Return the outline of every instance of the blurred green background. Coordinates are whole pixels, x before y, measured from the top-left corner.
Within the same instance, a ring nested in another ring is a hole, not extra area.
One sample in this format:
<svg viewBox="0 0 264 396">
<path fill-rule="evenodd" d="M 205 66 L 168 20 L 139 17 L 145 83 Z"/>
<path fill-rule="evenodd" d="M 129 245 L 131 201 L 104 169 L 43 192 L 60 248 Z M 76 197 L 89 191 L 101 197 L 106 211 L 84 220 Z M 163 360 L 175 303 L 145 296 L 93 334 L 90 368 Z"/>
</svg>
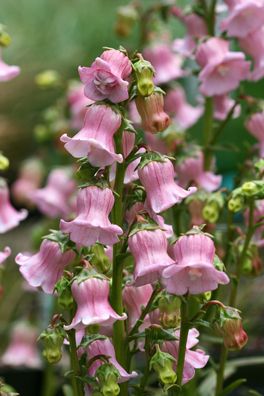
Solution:
<svg viewBox="0 0 264 396">
<path fill-rule="evenodd" d="M 132 49 L 137 48 L 138 36 L 138 31 L 136 27 L 131 38 L 127 39 L 120 39 L 115 36 L 114 27 L 116 9 L 119 5 L 128 4 L 126 0 L 1 0 L 0 17 L 0 22 L 6 25 L 13 40 L 11 46 L 4 51 L 4 59 L 9 63 L 20 65 L 22 70 L 21 75 L 12 81 L 1 85 L 0 90 L 0 130 L 1 142 L 0 147 L 12 160 L 12 170 L 16 169 L 20 161 L 34 151 L 35 145 L 32 133 L 33 127 L 39 120 L 40 111 L 52 104 L 59 92 L 49 91 L 39 91 L 34 82 L 35 74 L 46 69 L 56 69 L 66 78 L 78 78 L 77 65 L 87 65 L 100 53 L 103 46 L 111 46 L 116 47 L 120 44 Z M 234 144 L 234 148 L 228 151 L 218 152 L 218 168 L 222 171 L 233 170 L 245 155 L 244 140 L 253 141 L 248 135 L 243 126 L 243 118 L 234 121 L 225 130 L 222 137 L 222 142 Z M 255 84 L 246 84 L 247 93 L 261 98 L 264 86 L 262 82 Z M 202 121 L 192 130 L 196 138 L 202 135 Z M 169 24 L 173 25 L 174 34 L 176 38 L 180 29 L 175 20 Z M 144 7 L 156 2 L 152 0 L 143 0 Z M 195 100 L 195 96 L 190 98 L 192 91 L 188 85 L 187 90 L 190 99 Z M 181 1 L 189 4 L 191 2 Z"/>
</svg>

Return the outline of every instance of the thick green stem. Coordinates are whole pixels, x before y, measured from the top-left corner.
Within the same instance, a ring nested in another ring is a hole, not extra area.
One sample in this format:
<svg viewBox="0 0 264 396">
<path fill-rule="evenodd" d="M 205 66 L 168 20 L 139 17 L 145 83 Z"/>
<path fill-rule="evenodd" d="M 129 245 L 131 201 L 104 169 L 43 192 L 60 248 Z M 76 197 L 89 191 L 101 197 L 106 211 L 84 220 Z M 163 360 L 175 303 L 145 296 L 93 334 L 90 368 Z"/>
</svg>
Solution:
<svg viewBox="0 0 264 396">
<path fill-rule="evenodd" d="M 212 138 L 213 128 L 213 115 L 214 109 L 213 104 L 213 100 L 211 97 L 207 97 L 205 101 L 204 125 L 203 128 L 203 135 L 204 157 L 204 167 L 205 171 L 210 169 L 211 161 L 212 154 L 210 144 Z"/>
<path fill-rule="evenodd" d="M 75 334 L 75 330 L 70 330 L 69 332 L 68 330 L 68 335 L 70 347 L 70 356 L 71 368 L 73 372 L 72 375 L 71 380 L 72 378 L 72 384 L 73 396 L 83 396 L 83 388 L 80 382 L 76 377 L 80 376 L 81 374 L 79 362 L 77 354 L 77 350 Z"/>
<path fill-rule="evenodd" d="M 54 396 L 56 392 L 56 378 L 54 374 L 54 366 L 48 363 L 47 363 L 45 367 L 44 374 L 44 383 L 42 389 L 41 395 L 44 396 Z"/>
<path fill-rule="evenodd" d="M 177 382 L 176 382 L 179 387 L 174 391 L 175 395 L 180 395 L 182 383 L 184 366 L 187 340 L 189 330 L 188 309 L 188 302 L 184 301 L 182 301 L 181 308 L 181 324 L 180 333 L 179 350 L 177 364 Z"/>
<path fill-rule="evenodd" d="M 252 198 L 249 204 L 249 222 L 243 247 L 242 251 L 237 261 L 236 270 L 236 279 L 232 284 L 229 302 L 229 306 L 235 307 L 236 305 L 237 296 L 238 288 L 240 281 L 243 264 L 245 260 L 248 248 L 252 237 L 254 233 L 254 201 Z M 225 367 L 228 356 L 228 350 L 223 344 L 221 348 L 220 356 L 219 367 L 217 374 L 217 379 L 216 383 L 215 396 L 219 396 L 223 390 L 224 376 Z"/>
</svg>

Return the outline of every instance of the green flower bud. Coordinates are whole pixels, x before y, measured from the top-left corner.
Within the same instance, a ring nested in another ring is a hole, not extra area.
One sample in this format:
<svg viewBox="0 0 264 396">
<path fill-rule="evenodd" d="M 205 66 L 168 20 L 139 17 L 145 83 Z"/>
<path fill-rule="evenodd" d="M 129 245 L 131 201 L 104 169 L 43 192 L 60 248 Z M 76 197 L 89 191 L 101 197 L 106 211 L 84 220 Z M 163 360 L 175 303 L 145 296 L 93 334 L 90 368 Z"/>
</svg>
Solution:
<svg viewBox="0 0 264 396">
<path fill-rule="evenodd" d="M 243 209 L 244 205 L 244 200 L 242 196 L 237 196 L 235 197 L 230 199 L 228 203 L 228 208 L 230 211 L 235 213 Z"/>
<path fill-rule="evenodd" d="M 119 394 L 120 390 L 119 386 L 117 382 L 119 377 L 119 373 L 118 370 L 111 364 L 107 363 L 102 365 L 98 368 L 96 372 L 96 376 L 98 379 L 100 388 L 100 392 L 101 392 L 103 396 L 115 396 Z"/>
<path fill-rule="evenodd" d="M 0 46 L 4 47 L 8 47 L 9 46 L 11 42 L 11 38 L 8 33 L 4 32 L 6 31 L 1 31 L 0 34 Z"/>
<path fill-rule="evenodd" d="M 0 170 L 3 171 L 7 169 L 8 169 L 9 165 L 9 162 L 8 158 L 4 156 L 4 155 L 0 153 Z"/>
<path fill-rule="evenodd" d="M 39 124 L 40 125 L 36 125 L 34 129 L 34 135 L 38 143 L 44 143 L 51 140 L 51 134 L 49 130 L 45 125 Z"/>
<path fill-rule="evenodd" d="M 180 311 L 181 301 L 179 297 L 174 296 L 170 295 L 171 296 L 162 296 L 159 301 L 159 308 L 161 315 L 161 321 L 164 327 L 167 328 L 174 328 L 178 326 L 180 322 Z"/>
<path fill-rule="evenodd" d="M 47 70 L 40 73 L 35 76 L 35 81 L 37 85 L 41 88 L 50 88 L 58 86 L 60 83 L 60 76 L 58 72 L 54 70 Z"/>
<path fill-rule="evenodd" d="M 115 396 L 119 394 L 120 392 L 120 388 L 118 384 L 116 383 L 107 383 L 101 388 L 101 392 L 103 396 Z"/>
<path fill-rule="evenodd" d="M 138 60 L 133 66 L 135 71 L 137 82 L 138 93 L 142 96 L 147 96 L 151 95 L 154 91 L 155 86 L 153 81 L 154 71 L 153 67 L 152 67 L 151 63 L 143 59 Z"/>
<path fill-rule="evenodd" d="M 138 18 L 138 14 L 134 6 L 129 4 L 124 6 L 120 6 L 117 11 L 117 20 L 116 22 L 115 31 L 118 36 L 125 37 L 129 36 L 135 23 Z"/>
<path fill-rule="evenodd" d="M 207 221 L 211 223 L 215 223 L 218 219 L 219 215 L 219 208 L 216 202 L 212 202 L 205 205 L 202 211 L 203 218 Z"/>
<path fill-rule="evenodd" d="M 174 365 L 175 360 L 170 354 L 163 352 L 160 350 L 159 346 L 156 346 L 156 352 L 151 359 L 150 364 L 150 368 L 154 369 L 158 375 L 161 382 L 165 385 L 171 385 L 175 383 L 177 378 L 177 376 L 173 368 L 173 363 Z"/>
<path fill-rule="evenodd" d="M 41 334 L 39 338 L 43 341 L 44 347 L 43 353 L 42 353 L 44 357 L 49 363 L 54 364 L 60 361 L 62 356 L 62 348 L 64 340 L 64 334 L 62 330 L 63 329 L 49 327 L 48 329 L 44 330 Z"/>
<path fill-rule="evenodd" d="M 259 192 L 259 188 L 257 184 L 255 182 L 251 181 L 249 182 L 247 182 L 242 185 L 241 189 L 245 196 L 251 197 L 258 193 Z"/>
</svg>

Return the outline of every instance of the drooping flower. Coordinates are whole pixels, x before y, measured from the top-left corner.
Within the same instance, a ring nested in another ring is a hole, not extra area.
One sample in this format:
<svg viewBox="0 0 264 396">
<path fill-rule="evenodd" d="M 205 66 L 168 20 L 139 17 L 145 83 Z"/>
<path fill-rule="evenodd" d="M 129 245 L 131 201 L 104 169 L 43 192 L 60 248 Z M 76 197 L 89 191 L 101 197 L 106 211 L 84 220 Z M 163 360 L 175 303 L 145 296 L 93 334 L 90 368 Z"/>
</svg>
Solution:
<svg viewBox="0 0 264 396">
<path fill-rule="evenodd" d="M 138 172 L 140 180 L 146 191 L 148 204 L 155 213 L 159 213 L 164 211 L 176 204 L 181 202 L 185 198 L 196 191 L 196 187 L 191 187 L 186 191 L 182 187 L 178 186 L 174 180 L 175 172 L 172 164 L 170 160 L 166 159 L 163 161 L 152 161 L 147 164 L 143 168 L 139 168 Z"/>
<path fill-rule="evenodd" d="M 20 322 L 15 324 L 11 331 L 11 337 L 10 342 L 6 350 L 1 358 L 1 363 L 7 366 L 18 367 L 20 366 L 32 368 L 41 368 L 41 361 L 38 350 L 37 345 L 37 340 L 38 334 L 37 329 L 32 326 L 26 322 Z"/>
<path fill-rule="evenodd" d="M 7 258 L 11 255 L 11 251 L 10 247 L 5 247 L 3 251 L 0 251 L 0 268 L 1 266 Z"/>
<path fill-rule="evenodd" d="M 81 129 L 83 125 L 84 120 L 87 109 L 87 106 L 91 105 L 94 101 L 93 101 L 85 96 L 83 90 L 83 85 L 80 83 L 76 83 L 71 85 L 67 94 L 67 98 L 69 106 L 70 114 L 70 124 L 72 128 L 77 129 Z"/>
<path fill-rule="evenodd" d="M 114 135 L 121 124 L 121 115 L 110 108 L 112 107 L 105 105 L 96 105 L 96 104 L 89 107 L 86 112 L 83 128 L 74 136 L 71 138 L 65 134 L 61 136 L 61 141 L 65 143 L 65 148 L 73 157 L 78 158 L 86 157 L 87 156 L 91 165 L 98 167 L 102 167 L 110 165 L 116 162 L 122 162 L 123 158 L 121 154 L 115 154 Z"/>
<path fill-rule="evenodd" d="M 202 151 L 197 151 L 194 155 L 186 158 L 180 162 L 176 166 L 176 173 L 178 177 L 179 183 L 184 186 L 186 186 L 191 182 L 195 182 L 198 186 L 203 188 L 207 191 L 211 192 L 219 188 L 221 184 L 222 178 L 220 175 L 216 175 L 210 171 L 204 171 L 204 157 Z"/>
<path fill-rule="evenodd" d="M 88 358 L 91 359 L 99 355 L 104 355 L 109 357 L 109 362 L 118 370 L 119 374 L 118 382 L 120 383 L 125 382 L 137 376 L 137 373 L 134 371 L 130 374 L 117 362 L 114 348 L 109 338 L 102 340 L 97 340 L 93 342 L 89 345 L 87 350 Z M 89 368 L 88 372 L 91 377 L 94 377 L 97 369 L 104 363 L 101 360 L 97 359 Z"/>
<path fill-rule="evenodd" d="M 186 348 L 184 365 L 183 374 L 183 385 L 189 381 L 194 377 L 195 373 L 195 369 L 203 368 L 207 364 L 209 357 L 205 352 L 199 349 L 191 350 L 199 341 L 198 340 L 199 333 L 197 329 L 193 328 L 189 330 Z M 174 341 L 166 341 L 161 344 L 161 349 L 165 352 L 169 353 L 175 358 L 175 362 L 174 367 L 176 370 L 177 365 L 179 350 L 179 339 Z M 175 333 L 175 337 L 180 338 L 180 331 L 176 329 Z"/>
<path fill-rule="evenodd" d="M 14 228 L 19 225 L 20 221 L 24 220 L 27 216 L 27 210 L 23 209 L 19 211 L 16 210 L 11 204 L 9 198 L 9 191 L 8 187 L 6 183 L 3 179 L 0 179 L 0 234 L 4 233 Z"/>
<path fill-rule="evenodd" d="M 241 80 L 248 79 L 250 67 L 250 62 L 246 61 L 244 53 L 240 52 L 235 52 L 229 51 L 229 42 L 223 39 L 214 37 L 199 45 L 196 54 L 196 60 L 202 69 L 199 75 L 199 79 L 201 83 L 200 88 L 201 93 L 206 96 L 223 95 L 237 88 Z"/>
<path fill-rule="evenodd" d="M 149 283 L 140 287 L 136 287 L 131 285 L 127 286 L 123 289 L 123 297 L 124 305 L 128 313 L 128 320 L 130 329 L 135 325 L 141 314 L 143 308 L 147 305 L 150 298 L 152 294 L 153 290 L 152 286 Z M 149 322 L 145 317 L 144 321 L 145 325 L 147 322 L 149 325 Z"/>
<path fill-rule="evenodd" d="M 231 350 L 239 350 L 244 347 L 248 340 L 248 336 L 243 327 L 241 318 L 238 310 L 232 307 L 226 307 L 220 310 L 220 321 L 216 323 L 216 329 L 219 334 L 222 335 L 225 347 Z"/>
<path fill-rule="evenodd" d="M 66 331 L 74 328 L 78 330 L 87 326 L 95 324 L 102 325 L 112 325 L 117 320 L 124 320 L 128 317 L 125 313 L 118 315 L 113 309 L 108 301 L 109 293 L 109 283 L 107 280 L 96 278 L 89 278 L 79 283 L 76 279 L 72 285 L 72 295 L 77 304 L 77 310 L 73 319 L 70 325 L 65 326 Z"/>
<path fill-rule="evenodd" d="M 135 234 L 129 237 L 128 244 L 135 261 L 134 278 L 135 286 L 140 286 L 153 283 L 160 278 L 163 269 L 173 264 L 174 262 L 167 253 L 167 247 L 168 245 L 165 233 L 161 230 L 157 229 L 158 230 L 145 230 L 136 232 Z"/>
<path fill-rule="evenodd" d="M 259 29 L 254 31 L 248 35 L 240 39 L 239 43 L 243 51 L 244 51 L 253 58 L 254 66 L 253 70 L 250 74 L 249 79 L 254 80 L 252 81 L 257 81 L 264 77 L 264 25 Z M 263 7 L 264 10 L 264 4 Z"/>
<path fill-rule="evenodd" d="M 201 233 L 197 234 L 181 236 L 176 242 L 171 249 L 171 255 L 176 263 L 165 269 L 162 274 L 162 280 L 165 286 L 166 290 L 170 293 L 178 295 L 183 295 L 187 293 L 194 294 L 198 294 L 216 289 L 219 284 L 227 284 L 229 280 L 228 276 L 223 272 L 216 269 L 214 265 L 215 247 L 211 238 Z"/>
<path fill-rule="evenodd" d="M 90 67 L 79 67 L 79 72 L 81 80 L 85 86 L 84 88 L 84 92 L 87 97 L 95 101 L 108 99 L 114 103 L 119 103 L 129 98 L 128 89 L 128 83 L 127 79 L 132 71 L 130 59 L 120 51 L 114 49 L 103 51 L 100 57 L 97 57 Z"/>
<path fill-rule="evenodd" d="M 44 292 L 48 294 L 52 294 L 54 290 L 55 285 L 61 277 L 66 266 L 72 262 L 75 257 L 75 253 L 71 251 L 62 252 L 58 243 L 45 239 L 41 244 L 39 252 L 32 255 L 25 253 L 19 253 L 15 259 L 16 263 L 20 266 L 19 270 L 31 287 L 41 287 Z"/>
<path fill-rule="evenodd" d="M 20 74 L 20 67 L 12 65 L 13 66 L 11 66 L 7 64 L 2 60 L 1 51 L 0 52 L 0 82 L 10 81 L 11 80 Z"/>
<path fill-rule="evenodd" d="M 89 186 L 78 191 L 77 200 L 77 217 L 73 220 L 68 222 L 61 220 L 60 226 L 62 231 L 69 234 L 71 240 L 82 246 L 90 246 L 98 242 L 107 245 L 112 245 L 118 242 L 118 236 L 123 233 L 122 229 L 118 226 L 111 223 L 108 217 L 114 205 L 114 196 L 112 192 L 109 188 L 102 188 L 95 186 Z"/>
<path fill-rule="evenodd" d="M 168 115 L 164 110 L 164 101 L 163 96 L 160 92 L 156 92 L 146 97 L 140 96 L 136 97 L 136 103 L 137 109 L 141 117 L 142 121 L 142 126 L 145 130 L 153 133 L 160 132 L 164 130 L 168 127 L 170 123 L 170 119 Z"/>
<path fill-rule="evenodd" d="M 222 31 L 226 31 L 228 35 L 234 37 L 243 38 L 247 36 L 251 33 L 260 28 L 264 23 L 264 4 L 262 0 L 225 0 L 225 2 L 228 6 L 229 10 L 229 14 L 221 23 L 221 27 Z"/>
<path fill-rule="evenodd" d="M 235 101 L 227 95 L 225 94 L 223 95 L 218 95 L 213 97 L 214 107 L 214 118 L 221 121 L 226 119 L 230 111 L 233 107 L 235 105 Z M 237 105 L 234 110 L 232 117 L 235 118 L 239 117 L 241 109 L 241 105 Z"/>
<path fill-rule="evenodd" d="M 247 129 L 258 141 L 259 155 L 264 158 L 264 111 L 262 112 L 255 113 L 248 118 L 245 124 L 245 125 Z"/>
<path fill-rule="evenodd" d="M 202 107 L 194 107 L 189 104 L 186 100 L 185 91 L 179 86 L 169 91 L 165 97 L 165 103 L 164 107 L 166 112 L 170 115 L 175 123 L 181 128 L 185 130 L 189 128 L 196 123 L 202 114 L 203 110 Z"/>
<path fill-rule="evenodd" d="M 165 43 L 159 43 L 145 49 L 144 48 L 143 54 L 144 58 L 148 60 L 151 63 L 155 70 L 155 74 L 154 79 L 155 84 L 162 84 L 183 76 L 186 74 L 181 68 L 183 60 L 179 55 L 173 53 L 171 46 Z"/>
<path fill-rule="evenodd" d="M 71 176 L 71 171 L 67 168 L 57 168 L 51 171 L 48 178 L 47 183 L 45 187 L 40 189 L 36 189 L 32 191 L 29 197 L 31 201 L 35 203 L 39 210 L 47 216 L 51 218 L 63 217 L 67 217 L 72 211 L 72 206 L 70 201 L 73 194 L 76 186 L 74 181 Z"/>
</svg>

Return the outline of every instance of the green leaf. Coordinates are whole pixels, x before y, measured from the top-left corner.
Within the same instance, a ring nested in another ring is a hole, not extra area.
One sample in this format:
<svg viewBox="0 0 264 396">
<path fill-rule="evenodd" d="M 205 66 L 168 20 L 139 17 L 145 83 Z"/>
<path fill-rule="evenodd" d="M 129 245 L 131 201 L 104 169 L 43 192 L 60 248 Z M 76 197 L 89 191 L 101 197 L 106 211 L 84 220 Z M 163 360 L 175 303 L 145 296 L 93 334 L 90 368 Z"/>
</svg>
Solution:
<svg viewBox="0 0 264 396">
<path fill-rule="evenodd" d="M 83 337 L 80 345 L 79 346 L 79 347 L 86 348 L 93 342 L 99 340 L 103 340 L 107 339 L 107 337 L 99 334 L 90 334 L 92 335 L 87 335 Z"/>
<path fill-rule="evenodd" d="M 239 379 L 235 381 L 226 387 L 220 395 L 221 396 L 226 396 L 232 392 L 232 391 L 236 389 L 247 381 L 246 379 Z"/>
<path fill-rule="evenodd" d="M 62 386 L 64 396 L 74 396 L 73 393 L 71 386 L 70 386 L 66 384 L 67 385 L 63 385 L 63 388 Z"/>
</svg>

